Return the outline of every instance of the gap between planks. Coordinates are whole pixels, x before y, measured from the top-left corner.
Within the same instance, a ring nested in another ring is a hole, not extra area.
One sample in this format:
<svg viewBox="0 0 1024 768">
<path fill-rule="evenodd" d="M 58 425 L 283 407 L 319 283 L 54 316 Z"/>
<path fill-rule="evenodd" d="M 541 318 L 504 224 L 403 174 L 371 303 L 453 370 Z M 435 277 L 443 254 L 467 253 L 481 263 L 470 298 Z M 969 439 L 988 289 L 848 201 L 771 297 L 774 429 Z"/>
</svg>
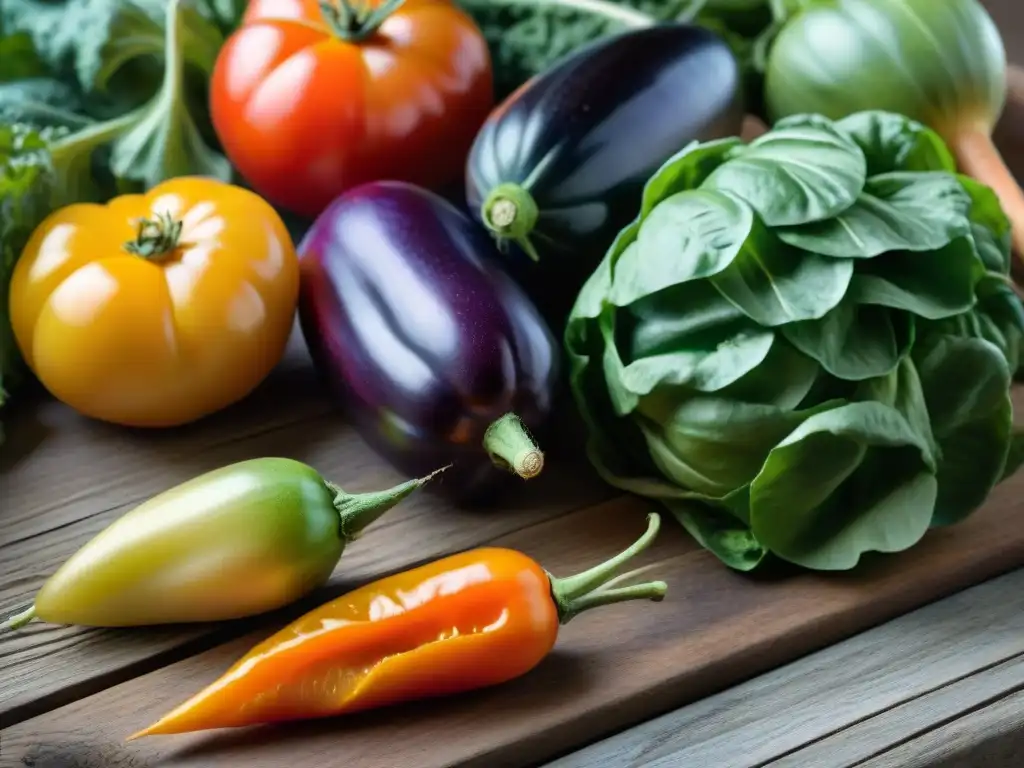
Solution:
<svg viewBox="0 0 1024 768">
<path fill-rule="evenodd" d="M 857 768 L 1019 768 L 1024 762 L 1024 692 L 1018 691 L 876 757 L 859 764 Z"/>
<path fill-rule="evenodd" d="M 621 733 L 548 764 L 545 768 L 770 768 L 850 768 L 870 764 L 892 750 L 905 752 L 915 740 L 986 706 L 1017 694 L 1024 686 L 1024 568 L 929 605 L 721 693 Z M 1024 728 L 1024 712 L 1020 712 L 1019 727 Z"/>
<path fill-rule="evenodd" d="M 944 686 L 877 715 L 777 761 L 766 764 L 764 768 L 806 768 L 817 765 L 827 765 L 836 768 L 855 768 L 883 763 L 904 766 L 909 764 L 912 752 L 916 752 L 915 760 L 934 743 L 937 735 L 955 729 L 957 725 L 970 722 L 986 711 L 1010 701 L 1019 701 L 1024 687 L 1024 652 L 1011 659 Z M 999 734 L 978 730 L 968 734 L 968 741 L 979 746 Z M 1024 709 L 1019 709 L 1015 723 L 1018 738 L 1024 746 Z M 893 762 L 895 755 L 900 755 L 898 762 Z"/>
</svg>

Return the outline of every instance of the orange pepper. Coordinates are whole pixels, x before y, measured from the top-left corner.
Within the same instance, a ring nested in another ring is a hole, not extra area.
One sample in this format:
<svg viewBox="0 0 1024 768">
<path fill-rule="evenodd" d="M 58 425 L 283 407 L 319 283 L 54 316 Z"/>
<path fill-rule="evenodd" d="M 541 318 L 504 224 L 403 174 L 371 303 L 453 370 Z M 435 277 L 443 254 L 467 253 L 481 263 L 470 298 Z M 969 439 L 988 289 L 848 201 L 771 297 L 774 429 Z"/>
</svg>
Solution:
<svg viewBox="0 0 1024 768">
<path fill-rule="evenodd" d="M 654 541 L 660 520 L 652 513 L 646 533 L 628 549 L 606 562 L 574 577 L 556 579 L 528 556 L 510 549 L 482 548 L 465 552 L 374 582 L 317 608 L 252 649 L 215 682 L 152 725 L 128 738 L 324 717 L 384 706 L 402 701 L 452 694 L 499 684 L 527 673 L 545 658 L 556 642 L 559 626 L 590 608 L 635 599 L 662 600 L 667 586 L 662 581 L 615 587 L 638 572 L 616 575 L 620 567 Z"/>
</svg>

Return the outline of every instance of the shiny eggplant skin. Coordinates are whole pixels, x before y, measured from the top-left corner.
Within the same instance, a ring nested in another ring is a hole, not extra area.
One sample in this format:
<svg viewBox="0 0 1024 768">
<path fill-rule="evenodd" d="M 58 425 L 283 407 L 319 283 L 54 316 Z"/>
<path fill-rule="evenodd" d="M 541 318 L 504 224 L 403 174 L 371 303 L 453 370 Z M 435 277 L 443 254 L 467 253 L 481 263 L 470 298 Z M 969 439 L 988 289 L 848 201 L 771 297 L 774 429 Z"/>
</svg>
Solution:
<svg viewBox="0 0 1024 768">
<path fill-rule="evenodd" d="M 467 162 L 466 198 L 470 211 L 494 233 L 508 255 L 508 269 L 552 320 L 561 323 L 582 285 L 619 232 L 637 216 L 644 184 L 668 158 L 690 143 L 740 134 L 744 114 L 741 69 L 725 40 L 705 28 L 684 24 L 663 24 L 601 39 L 566 57 L 548 71 L 527 82 L 493 111 L 478 133 Z M 518 208 L 515 222 L 505 226 L 492 206 L 510 184 Z M 516 190 L 527 193 L 525 201 L 518 199 Z"/>
<path fill-rule="evenodd" d="M 338 198 L 318 217 L 298 247 L 301 269 L 299 315 L 301 328 L 315 366 L 338 397 L 347 416 L 366 442 L 401 472 L 452 464 L 430 487 L 456 501 L 479 503 L 515 475 L 495 466 L 483 444 L 489 426 L 511 411 L 534 437 L 542 437 L 560 374 L 558 342 L 524 292 L 502 271 L 489 235 L 467 216 L 437 194 L 403 182 L 381 181 L 361 185 Z"/>
</svg>

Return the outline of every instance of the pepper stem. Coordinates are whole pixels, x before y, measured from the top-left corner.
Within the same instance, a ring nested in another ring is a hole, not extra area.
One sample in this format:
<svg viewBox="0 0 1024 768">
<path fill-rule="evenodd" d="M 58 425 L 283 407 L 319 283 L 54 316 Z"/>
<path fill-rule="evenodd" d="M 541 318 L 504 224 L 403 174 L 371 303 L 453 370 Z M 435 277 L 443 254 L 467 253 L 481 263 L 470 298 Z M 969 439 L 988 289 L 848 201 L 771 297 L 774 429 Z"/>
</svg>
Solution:
<svg viewBox="0 0 1024 768">
<path fill-rule="evenodd" d="M 662 581 L 647 582 L 623 587 L 612 587 L 636 576 L 650 566 L 619 574 L 619 569 L 629 561 L 649 547 L 656 537 L 660 527 L 660 516 L 654 512 L 647 517 L 648 527 L 645 533 L 631 546 L 613 558 L 582 573 L 567 578 L 555 578 L 548 573 L 553 599 L 557 607 L 560 623 L 565 624 L 579 614 L 593 608 L 633 600 L 662 601 L 668 586 Z"/>
<path fill-rule="evenodd" d="M 535 227 L 539 216 L 539 209 L 531 194 L 523 187 L 514 183 L 501 183 L 489 193 L 482 206 L 481 215 L 484 224 L 498 239 L 500 243 L 509 240 L 514 242 L 535 262 L 539 261 L 539 256 L 530 239 L 530 235 Z"/>
<path fill-rule="evenodd" d="M 339 515 L 339 534 L 345 541 L 350 542 L 360 537 L 366 528 L 420 487 L 424 485 L 451 465 L 447 465 L 421 478 L 410 480 L 383 491 L 356 494 L 350 493 L 333 483 L 324 480 L 326 486 L 335 494 L 333 504 Z"/>
<path fill-rule="evenodd" d="M 499 418 L 489 426 L 484 435 L 483 446 L 497 466 L 510 470 L 523 479 L 530 479 L 540 474 L 544 465 L 544 455 L 534 443 L 521 420 L 516 414 L 510 412 Z"/>
<path fill-rule="evenodd" d="M 5 620 L 1 626 L 6 630 L 17 630 L 25 626 L 35 619 L 36 611 L 34 604 L 27 609 Z"/>
<path fill-rule="evenodd" d="M 334 35 L 346 42 L 358 42 L 367 39 L 375 34 L 384 21 L 394 13 L 404 4 L 404 0 L 386 0 L 374 9 L 366 0 L 361 0 L 358 4 L 352 0 L 321 0 L 319 4 L 322 15 Z"/>
<path fill-rule="evenodd" d="M 138 227 L 136 238 L 124 245 L 124 249 L 129 253 L 148 260 L 157 261 L 171 253 L 178 247 L 183 227 L 182 222 L 176 219 L 167 212 L 157 213 L 154 219 L 142 218 L 138 220 Z"/>
</svg>

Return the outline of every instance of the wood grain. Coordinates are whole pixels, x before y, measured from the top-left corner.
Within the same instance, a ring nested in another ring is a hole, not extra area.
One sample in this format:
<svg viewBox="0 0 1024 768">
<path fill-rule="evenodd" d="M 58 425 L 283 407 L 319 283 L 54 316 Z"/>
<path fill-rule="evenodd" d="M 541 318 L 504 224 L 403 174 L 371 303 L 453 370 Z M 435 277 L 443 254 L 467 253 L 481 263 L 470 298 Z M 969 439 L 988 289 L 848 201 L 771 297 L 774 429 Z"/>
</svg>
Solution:
<svg viewBox="0 0 1024 768">
<path fill-rule="evenodd" d="M 726 768 L 852 768 L 1024 687 L 1024 568 L 946 598 L 718 694 L 638 726 L 548 764 L 545 768 Z M 1024 727 L 1024 711 L 1019 712 L 1020 724 Z"/>
<path fill-rule="evenodd" d="M 1018 691 L 976 711 L 972 711 L 944 726 L 860 764 L 860 768 L 1020 768 L 1024 755 L 1024 692 Z"/>
<path fill-rule="evenodd" d="M 956 730 L 967 735 L 968 739 L 955 739 L 962 750 L 980 748 L 989 741 L 998 740 L 1002 730 L 972 727 L 981 724 L 973 717 L 979 711 L 1011 701 L 1020 701 L 1019 696 L 1024 689 L 1024 649 L 1013 658 L 939 688 L 833 735 L 822 741 L 769 764 L 764 768 L 803 768 L 809 765 L 827 764 L 836 768 L 852 768 L 866 764 L 905 766 L 913 764 L 933 766 L 939 744 L 944 749 L 949 742 L 950 724 L 959 722 Z M 1017 730 L 1017 744 L 1024 745 L 1024 707 L 1016 710 L 1015 716 L 1007 719 L 1008 731 Z M 965 657 L 973 657 L 975 650 L 961 644 L 959 648 Z M 975 764 L 989 766 L 978 754 L 972 754 Z M 1018 594 L 1024 585 L 1023 579 L 1014 586 Z M 936 679 L 946 677 L 936 669 Z M 977 637 L 982 644 L 987 644 L 987 639 Z M 1013 768 L 1018 768 L 1021 751 Z M 1024 637 L 1024 630 L 1018 629 L 1019 636 Z"/>
<path fill-rule="evenodd" d="M 1023 473 L 1002 484 L 985 507 L 958 528 L 932 531 L 919 546 L 895 557 L 873 557 L 857 574 L 801 574 L 778 579 L 745 577 L 724 568 L 673 525 L 666 525 L 659 542 L 648 554 L 652 572 L 669 582 L 669 596 L 663 604 L 624 604 L 581 617 L 566 626 L 555 653 L 530 675 L 501 687 L 467 696 L 293 726 L 173 737 L 155 737 L 125 744 L 121 740 L 214 679 L 266 632 L 258 632 L 147 674 L 1 732 L 5 760 L 24 760 L 40 768 L 59 765 L 98 768 L 245 765 L 249 768 L 317 768 L 343 756 L 346 768 L 392 768 L 396 766 L 482 768 L 531 765 L 765 671 L 925 603 L 1024 564 L 1024 530 L 1016 523 L 1024 512 Z M 572 573 L 619 549 L 639 533 L 648 504 L 638 500 L 620 499 L 534 525 L 496 542 L 531 554 L 557 574 Z"/>
<path fill-rule="evenodd" d="M 28 604 L 44 580 L 71 554 L 119 516 L 143 500 L 197 474 L 239 460 L 262 455 L 282 455 L 305 461 L 350 491 L 387 487 L 402 480 L 344 424 L 316 379 L 297 325 L 284 359 L 260 389 L 237 406 L 184 428 L 156 431 L 131 430 L 95 423 L 42 396 L 7 418 L 8 441 L 0 454 L 4 504 L 0 511 L 0 610 L 10 611 Z M 281 615 L 291 615 L 356 583 L 486 541 L 525 526 L 620 494 L 599 481 L 583 457 L 581 425 L 570 402 L 564 399 L 556 428 L 545 446 L 550 469 L 485 512 L 454 510 L 422 493 L 393 511 L 347 552 L 330 585 Z M 130 632 L 36 625 L 17 633 L 0 635 L 0 722 L 13 724 L 221 642 L 280 615 L 212 627 L 164 628 Z"/>
<path fill-rule="evenodd" d="M 0 608 L 5 614 L 27 605 L 48 575 L 95 534 L 138 502 L 197 474 L 239 460 L 264 455 L 281 455 L 305 461 L 350 491 L 386 488 L 404 479 L 373 454 L 333 410 L 316 381 L 300 339 L 296 338 L 280 367 L 253 398 L 210 419 L 182 429 L 153 432 L 118 429 L 83 419 L 59 404 L 42 398 L 37 407 L 17 412 L 6 425 L 10 439 L 4 447 L 3 498 L 0 517 Z M 392 511 L 347 550 L 330 585 L 286 612 L 288 616 L 349 586 L 470 546 L 565 512 L 612 497 L 612 490 L 599 482 L 575 447 L 580 441 L 572 420 L 548 446 L 549 464 L 558 468 L 520 486 L 492 510 L 469 511 L 452 508 L 426 493 L 417 494 Z M 9 725 L 253 629 L 253 620 L 216 626 L 117 631 L 33 624 L 16 633 L 0 633 L 0 722 Z"/>
<path fill-rule="evenodd" d="M 652 557 L 671 582 L 670 600 L 659 606 L 620 606 L 606 610 L 601 620 L 583 617 L 567 627 L 558 653 L 527 679 L 479 695 L 337 722 L 303 725 L 293 729 L 122 744 L 120 738 L 210 680 L 248 645 L 308 606 L 359 582 L 492 539 L 528 550 L 558 572 L 579 569 L 633 538 L 648 505 L 615 495 L 598 481 L 579 456 L 579 433 L 567 427 L 549 450 L 550 466 L 560 465 L 486 513 L 455 510 L 422 493 L 392 512 L 347 552 L 331 585 L 304 603 L 274 616 L 220 626 L 114 632 L 36 625 L 0 640 L 0 765 L 70 768 L 223 764 L 319 766 L 343 759 L 351 766 L 518 766 L 544 759 L 729 685 L 938 597 L 1024 563 L 1020 476 L 1003 485 L 977 517 L 951 531 L 934 532 L 920 547 L 896 558 L 877 560 L 860 573 L 829 578 L 806 574 L 783 581 L 745 578 L 726 571 L 670 523 Z M 370 452 L 342 421 L 317 385 L 301 342 L 296 336 L 284 361 L 261 388 L 242 404 L 186 428 L 156 432 L 125 430 L 89 422 L 43 397 L 4 414 L 9 439 L 0 451 L 0 608 L 20 608 L 59 563 L 130 506 L 202 471 L 256 455 L 287 455 L 307 462 L 353 491 L 383 487 L 401 479 Z M 997 143 L 1013 170 L 1024 170 L 1024 102 L 1011 101 L 996 131 Z M 1024 20 L 1010 0 L 986 2 L 1006 33 L 1011 59 L 1021 60 Z M 994 704 L 974 714 L 997 719 L 1004 713 Z"/>
</svg>

